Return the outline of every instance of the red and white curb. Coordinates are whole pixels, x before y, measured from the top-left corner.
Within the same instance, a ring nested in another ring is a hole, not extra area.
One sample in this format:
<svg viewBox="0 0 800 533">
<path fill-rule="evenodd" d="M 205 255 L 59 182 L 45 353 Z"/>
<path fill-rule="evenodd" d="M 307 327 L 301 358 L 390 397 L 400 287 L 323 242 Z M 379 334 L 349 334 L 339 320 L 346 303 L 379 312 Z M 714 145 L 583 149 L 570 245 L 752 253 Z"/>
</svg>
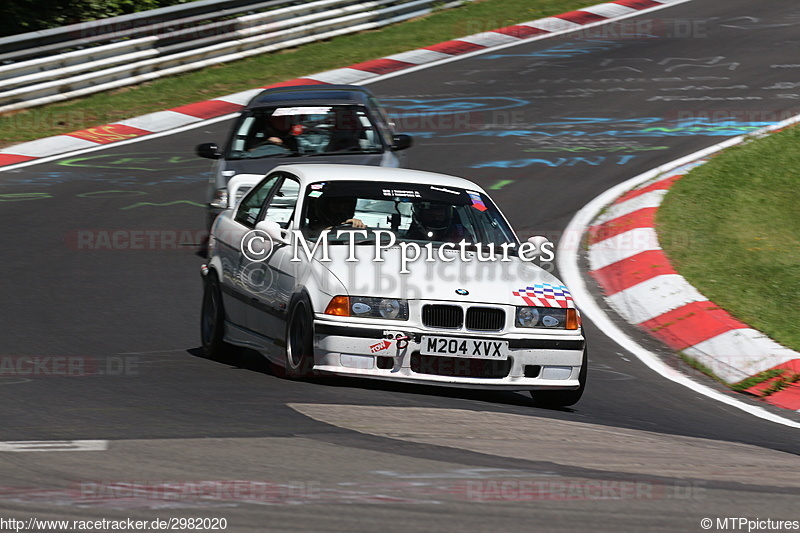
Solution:
<svg viewBox="0 0 800 533">
<path fill-rule="evenodd" d="M 702 295 L 672 268 L 661 248 L 654 227 L 655 212 L 671 185 L 689 170 L 685 167 L 638 188 L 630 191 L 615 201 L 609 208 L 588 230 L 590 273 L 602 287 L 609 305 L 628 322 L 641 327 L 674 350 L 679 351 L 710 369 L 719 377 L 729 383 L 736 383 L 763 371 L 778 368 L 800 372 L 800 353 L 782 346 L 736 319 Z M 794 384 L 767 397 L 765 401 L 788 409 L 800 410 L 800 384 Z"/>
<path fill-rule="evenodd" d="M 238 112 L 251 98 L 266 88 L 306 84 L 366 84 L 400 72 L 414 70 L 463 56 L 515 45 L 524 40 L 535 40 L 632 16 L 691 0 L 617 0 L 555 16 L 485 32 L 325 72 L 319 73 L 218 98 L 145 115 L 114 123 L 16 145 L 0 150 L 0 168 L 39 160 L 77 151 L 82 151 L 194 125 Z"/>
<path fill-rule="evenodd" d="M 670 186 L 693 168 L 706 162 L 708 155 L 744 141 L 746 137 L 737 137 L 681 160 L 670 166 L 659 168 L 615 187 L 585 207 L 572 221 L 581 218 L 580 224 L 570 231 L 587 231 L 589 271 L 603 289 L 607 303 L 628 323 L 639 326 L 674 350 L 679 351 L 702 364 L 728 383 L 734 384 L 766 370 L 778 369 L 800 374 L 800 354 L 777 343 L 738 320 L 706 298 L 673 269 L 660 246 L 654 226 L 655 214 Z M 800 384 L 794 383 L 763 398 L 767 402 L 786 409 L 800 410 Z M 760 136 L 800 121 L 799 116 L 761 131 Z M 757 396 L 775 380 L 769 380 L 746 390 Z M 562 275 L 567 285 L 573 290 L 573 280 Z"/>
</svg>

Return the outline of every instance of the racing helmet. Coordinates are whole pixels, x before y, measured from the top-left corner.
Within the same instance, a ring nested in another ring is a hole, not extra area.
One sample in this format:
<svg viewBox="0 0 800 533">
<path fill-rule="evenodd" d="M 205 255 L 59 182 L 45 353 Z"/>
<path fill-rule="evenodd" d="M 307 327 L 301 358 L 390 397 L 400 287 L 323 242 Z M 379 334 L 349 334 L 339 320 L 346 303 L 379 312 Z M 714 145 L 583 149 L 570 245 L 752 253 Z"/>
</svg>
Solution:
<svg viewBox="0 0 800 533">
<path fill-rule="evenodd" d="M 412 218 L 413 222 L 421 229 L 431 231 L 442 231 L 449 228 L 453 219 L 453 206 L 448 204 L 436 202 L 424 201 L 413 204 Z"/>
</svg>

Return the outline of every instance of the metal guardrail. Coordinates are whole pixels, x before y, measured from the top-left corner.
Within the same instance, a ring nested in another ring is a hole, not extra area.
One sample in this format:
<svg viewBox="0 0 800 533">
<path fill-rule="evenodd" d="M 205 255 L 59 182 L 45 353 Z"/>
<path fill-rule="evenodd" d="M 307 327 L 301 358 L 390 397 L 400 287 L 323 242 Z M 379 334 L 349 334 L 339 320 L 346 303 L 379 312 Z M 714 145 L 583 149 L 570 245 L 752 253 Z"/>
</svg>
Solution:
<svg viewBox="0 0 800 533">
<path fill-rule="evenodd" d="M 441 0 L 312 0 L 303 2 L 236 0 L 205 0 L 131 15 L 0 39 L 0 113 L 32 107 L 144 82 L 162 77 L 347 34 L 376 28 L 430 13 Z M 457 0 L 436 8 L 454 7 L 470 0 Z"/>
</svg>

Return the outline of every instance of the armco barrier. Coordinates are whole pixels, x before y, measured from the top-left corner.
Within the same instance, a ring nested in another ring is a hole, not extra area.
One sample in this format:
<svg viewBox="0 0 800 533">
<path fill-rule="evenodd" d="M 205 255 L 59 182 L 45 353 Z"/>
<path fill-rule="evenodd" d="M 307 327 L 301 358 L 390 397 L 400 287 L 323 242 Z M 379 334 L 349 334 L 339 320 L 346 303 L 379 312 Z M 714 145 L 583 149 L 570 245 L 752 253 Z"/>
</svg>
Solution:
<svg viewBox="0 0 800 533">
<path fill-rule="evenodd" d="M 30 58 L 0 66 L 0 113 L 42 105 L 143 82 L 162 77 L 333 37 L 376 28 L 430 13 L 438 0 L 380 0 L 364 2 L 349 0 L 319 0 L 299 4 L 284 2 L 265 2 L 237 7 L 238 12 L 268 7 L 268 11 L 243 15 L 233 19 L 220 19 L 220 12 L 216 11 L 204 18 L 197 16 L 126 29 L 120 32 L 104 31 L 115 26 L 102 26 L 98 29 L 99 37 L 90 39 L 96 45 L 84 49 L 68 50 L 87 40 L 73 38 L 93 29 L 73 27 L 73 31 L 61 31 L 62 41 L 48 43 L 27 53 Z M 0 40 L 0 61 L 22 56 L 22 50 L 2 54 L 4 40 Z M 34 57 L 58 46 L 64 53 Z M 36 37 L 17 36 L 21 42 L 37 43 Z M 437 7 L 443 9 L 463 4 L 461 0 Z M 230 0 L 216 4 L 231 4 Z"/>
<path fill-rule="evenodd" d="M 93 45 L 99 42 L 127 39 L 172 32 L 177 28 L 186 28 L 203 24 L 211 20 L 226 20 L 243 13 L 260 11 L 300 3 L 283 0 L 201 0 L 178 5 L 125 15 L 0 38 L 0 65 L 51 55 L 72 48 L 79 48 Z"/>
</svg>

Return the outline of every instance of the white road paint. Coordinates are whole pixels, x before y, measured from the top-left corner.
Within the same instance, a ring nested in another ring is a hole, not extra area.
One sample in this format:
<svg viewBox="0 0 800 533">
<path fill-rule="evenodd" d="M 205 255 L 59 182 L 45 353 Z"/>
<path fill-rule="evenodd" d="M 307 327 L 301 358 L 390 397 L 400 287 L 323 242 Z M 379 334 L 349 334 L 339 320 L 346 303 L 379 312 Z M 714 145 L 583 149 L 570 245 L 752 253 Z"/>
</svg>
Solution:
<svg viewBox="0 0 800 533">
<path fill-rule="evenodd" d="M 676 274 L 664 274 L 649 279 L 607 297 L 609 303 L 627 322 L 634 324 L 640 324 L 673 310 L 693 302 L 708 300 L 681 276 Z"/>
<path fill-rule="evenodd" d="M 66 440 L 64 441 L 8 441 L 0 442 L 0 452 L 43 452 L 104 451 L 108 449 L 108 440 Z"/>
<path fill-rule="evenodd" d="M 604 240 L 592 246 L 589 252 L 589 259 L 592 270 L 597 270 L 632 257 L 646 251 L 661 250 L 654 228 L 635 228 Z"/>
<path fill-rule="evenodd" d="M 13 146 L 15 155 L 19 155 L 31 157 L 43 158 L 54 151 L 58 152 L 61 151 L 68 153 L 60 153 L 58 157 L 63 157 L 68 156 L 70 151 L 79 151 L 83 149 L 96 146 L 96 143 L 86 140 L 66 135 L 60 135 L 48 138 L 48 143 L 45 145 L 36 140 L 23 143 Z M 13 168 L 17 168 L 17 165 L 11 165 L 0 169 L 1 172 Z M 42 161 L 42 159 L 37 159 L 37 161 Z"/>
<path fill-rule="evenodd" d="M 262 88 L 255 88 L 257 89 L 252 89 L 216 98 L 215 100 L 223 101 L 226 102 L 242 106 L 244 106 L 255 96 L 260 93 L 265 89 Z"/>
<path fill-rule="evenodd" d="M 512 36 L 490 31 L 456 39 L 456 40 L 470 43 L 482 46 L 491 47 L 508 44 L 512 42 L 517 43 L 519 39 Z"/>
<path fill-rule="evenodd" d="M 321 82 L 331 84 L 345 84 L 362 83 L 365 78 L 377 77 L 378 74 L 350 68 L 341 68 L 333 70 L 327 71 L 306 76 L 301 77 L 305 79 L 310 79 Z"/>
<path fill-rule="evenodd" d="M 156 112 L 141 116 L 119 121 L 118 124 L 130 126 L 149 131 L 159 132 L 169 130 L 175 126 L 179 127 L 191 124 L 197 124 L 204 121 L 198 118 L 168 110 Z M 114 143 L 115 146 L 120 143 Z"/>
<path fill-rule="evenodd" d="M 696 359 L 713 370 L 715 374 L 729 382 L 734 383 L 797 358 L 797 352 L 780 345 L 762 333 L 752 328 L 743 328 L 728 331 L 683 350 L 686 355 Z M 721 358 L 719 354 L 725 354 Z"/>
<path fill-rule="evenodd" d="M 579 24 L 555 17 L 551 17 L 528 23 L 524 23 L 523 25 L 539 29 L 550 32 L 557 32 L 572 31 L 580 28 L 584 28 L 588 26 Z"/>
<path fill-rule="evenodd" d="M 638 11 L 633 8 L 617 4 L 607 3 L 601 5 L 582 8 L 579 10 L 610 18 L 621 17 Z"/>
</svg>

